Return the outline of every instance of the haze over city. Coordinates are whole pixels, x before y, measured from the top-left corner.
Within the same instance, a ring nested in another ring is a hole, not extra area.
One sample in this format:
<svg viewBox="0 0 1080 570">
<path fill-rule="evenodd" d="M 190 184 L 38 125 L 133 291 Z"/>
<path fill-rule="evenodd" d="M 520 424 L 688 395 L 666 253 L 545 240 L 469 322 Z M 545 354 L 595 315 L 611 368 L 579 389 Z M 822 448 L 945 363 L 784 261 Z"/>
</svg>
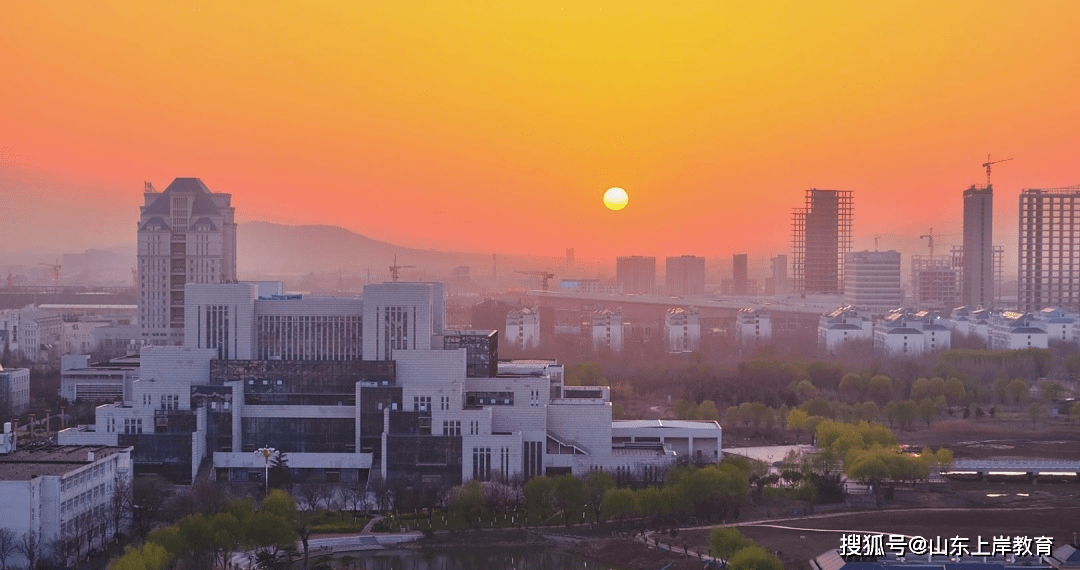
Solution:
<svg viewBox="0 0 1080 570">
<path fill-rule="evenodd" d="M 881 248 L 920 248 L 919 233 L 959 234 L 962 189 L 985 182 L 985 156 L 1015 159 L 994 169 L 996 242 L 1015 252 L 1017 194 L 1022 188 L 1076 185 L 1077 70 L 1080 39 L 1073 29 L 1080 7 L 1074 2 L 909 4 L 851 3 L 588 3 L 408 5 L 369 3 L 328 6 L 195 3 L 167 6 L 111 1 L 86 5 L 15 3 L 0 8 L 0 70 L 7 79 L 0 115 L 0 194 L 7 231 L 0 253 L 70 251 L 130 242 L 144 179 L 164 188 L 176 176 L 198 176 L 215 192 L 232 193 L 240 221 L 338 225 L 377 240 L 415 247 L 556 257 L 572 246 L 581 260 L 633 254 L 727 256 L 738 251 L 763 256 L 790 251 L 790 216 L 808 187 L 854 190 L 854 249 L 870 248 L 877 233 Z M 612 185 L 627 189 L 631 204 L 620 213 L 604 209 L 600 196 Z"/>
</svg>

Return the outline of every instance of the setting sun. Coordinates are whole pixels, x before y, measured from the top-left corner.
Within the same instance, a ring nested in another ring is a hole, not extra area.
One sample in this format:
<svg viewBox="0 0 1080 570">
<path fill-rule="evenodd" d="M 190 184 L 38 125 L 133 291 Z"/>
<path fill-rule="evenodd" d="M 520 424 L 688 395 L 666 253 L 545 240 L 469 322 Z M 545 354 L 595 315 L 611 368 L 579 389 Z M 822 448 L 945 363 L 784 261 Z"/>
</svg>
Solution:
<svg viewBox="0 0 1080 570">
<path fill-rule="evenodd" d="M 614 187 L 609 189 L 604 193 L 603 200 L 604 203 L 607 208 L 614 211 L 619 211 L 626 207 L 628 200 L 627 192 L 623 188 Z"/>
</svg>

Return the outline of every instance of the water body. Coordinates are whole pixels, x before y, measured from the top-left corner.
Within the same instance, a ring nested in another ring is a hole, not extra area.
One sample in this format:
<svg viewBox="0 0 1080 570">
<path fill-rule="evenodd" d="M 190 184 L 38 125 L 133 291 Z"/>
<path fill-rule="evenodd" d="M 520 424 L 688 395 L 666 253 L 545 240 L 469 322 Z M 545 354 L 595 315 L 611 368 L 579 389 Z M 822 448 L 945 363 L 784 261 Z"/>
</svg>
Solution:
<svg viewBox="0 0 1080 570">
<path fill-rule="evenodd" d="M 412 550 L 387 550 L 358 552 L 350 553 L 352 568 L 366 570 L 471 570 L 475 569 L 496 570 L 619 570 L 611 566 L 588 560 L 580 556 L 550 547 L 489 547 L 479 546 L 475 548 L 459 548 Z M 341 565 L 342 556 L 335 556 L 335 568 L 350 567 Z"/>
</svg>

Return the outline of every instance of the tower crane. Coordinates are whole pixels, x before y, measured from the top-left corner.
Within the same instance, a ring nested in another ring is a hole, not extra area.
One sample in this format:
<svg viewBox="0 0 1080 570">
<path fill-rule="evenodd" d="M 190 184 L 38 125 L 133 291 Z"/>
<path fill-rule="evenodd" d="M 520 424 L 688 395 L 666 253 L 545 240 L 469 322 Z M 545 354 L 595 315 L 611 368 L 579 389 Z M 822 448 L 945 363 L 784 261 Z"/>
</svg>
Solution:
<svg viewBox="0 0 1080 570">
<path fill-rule="evenodd" d="M 42 263 L 38 264 L 44 266 L 51 268 L 52 270 L 55 285 L 59 287 L 60 273 L 62 267 L 57 260 L 57 263 L 53 264 Z"/>
<path fill-rule="evenodd" d="M 928 245 L 931 259 L 934 255 L 934 241 L 933 228 L 930 228 L 929 233 L 924 235 L 920 235 L 920 239 L 924 238 L 928 239 Z"/>
<path fill-rule="evenodd" d="M 417 266 L 401 266 L 397 264 L 397 259 L 395 254 L 393 265 L 389 267 L 393 282 L 397 282 L 399 279 L 399 269 L 415 268 Z"/>
<path fill-rule="evenodd" d="M 549 281 L 550 279 L 554 278 L 555 275 L 552 273 L 544 271 L 517 271 L 515 272 L 521 274 L 539 276 L 542 280 L 542 288 L 544 292 L 548 291 Z"/>
<path fill-rule="evenodd" d="M 994 161 L 990 161 L 990 154 L 988 154 L 987 161 L 980 166 L 986 168 L 987 180 L 987 186 L 989 187 L 991 184 L 991 165 L 1012 160 L 1013 158 L 1002 159 Z"/>
</svg>

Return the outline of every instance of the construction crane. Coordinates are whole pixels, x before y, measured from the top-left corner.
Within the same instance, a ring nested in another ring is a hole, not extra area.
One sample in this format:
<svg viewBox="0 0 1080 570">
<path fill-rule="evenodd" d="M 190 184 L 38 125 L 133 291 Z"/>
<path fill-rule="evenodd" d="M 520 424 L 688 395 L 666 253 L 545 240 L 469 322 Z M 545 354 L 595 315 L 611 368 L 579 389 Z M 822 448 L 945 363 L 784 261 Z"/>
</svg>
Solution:
<svg viewBox="0 0 1080 570">
<path fill-rule="evenodd" d="M 1012 160 L 1013 158 L 1002 159 L 994 161 L 990 161 L 990 155 L 988 153 L 987 162 L 983 163 L 982 167 L 986 168 L 987 182 L 988 188 L 991 184 L 991 165 Z"/>
<path fill-rule="evenodd" d="M 138 273 L 136 268 L 135 267 L 131 267 L 132 282 L 132 286 L 137 288 L 138 286 Z"/>
<path fill-rule="evenodd" d="M 397 264 L 397 259 L 395 254 L 394 259 L 394 264 L 389 268 L 391 273 L 393 283 L 399 281 L 399 270 L 404 269 L 410 268 L 414 268 L 417 266 L 401 266 Z"/>
<path fill-rule="evenodd" d="M 516 271 L 516 273 L 538 276 L 542 279 L 542 288 L 544 292 L 548 291 L 549 280 L 556 276 L 552 273 L 544 271 Z"/>
<path fill-rule="evenodd" d="M 57 259 L 57 263 L 53 264 L 42 263 L 38 264 L 44 266 L 51 268 L 53 273 L 54 283 L 57 287 L 59 285 L 61 266 Z"/>
<path fill-rule="evenodd" d="M 934 241 L 933 228 L 930 228 L 929 233 L 924 235 L 920 235 L 920 239 L 928 239 L 928 244 L 930 256 L 932 259 L 934 255 Z"/>
</svg>

